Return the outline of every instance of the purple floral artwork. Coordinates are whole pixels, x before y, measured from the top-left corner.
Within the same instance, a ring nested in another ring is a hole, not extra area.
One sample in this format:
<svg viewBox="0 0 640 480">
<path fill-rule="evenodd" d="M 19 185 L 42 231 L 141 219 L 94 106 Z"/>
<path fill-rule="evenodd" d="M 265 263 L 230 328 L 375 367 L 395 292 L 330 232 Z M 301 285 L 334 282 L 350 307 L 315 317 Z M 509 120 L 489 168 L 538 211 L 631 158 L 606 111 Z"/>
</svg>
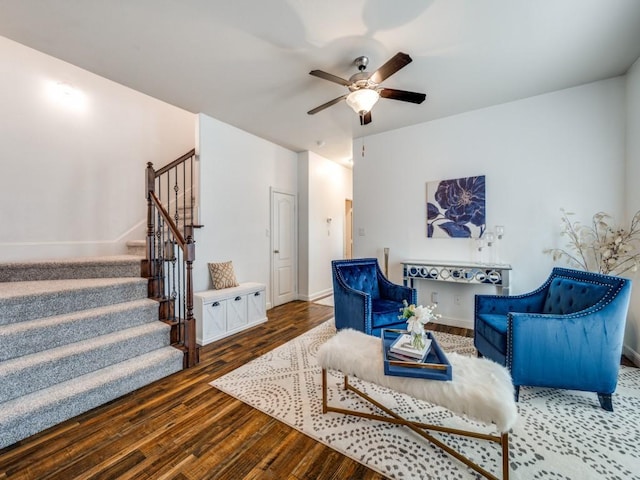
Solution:
<svg viewBox="0 0 640 480">
<path fill-rule="evenodd" d="M 485 175 L 427 183 L 427 238 L 481 238 L 486 228 L 485 200 Z"/>
</svg>

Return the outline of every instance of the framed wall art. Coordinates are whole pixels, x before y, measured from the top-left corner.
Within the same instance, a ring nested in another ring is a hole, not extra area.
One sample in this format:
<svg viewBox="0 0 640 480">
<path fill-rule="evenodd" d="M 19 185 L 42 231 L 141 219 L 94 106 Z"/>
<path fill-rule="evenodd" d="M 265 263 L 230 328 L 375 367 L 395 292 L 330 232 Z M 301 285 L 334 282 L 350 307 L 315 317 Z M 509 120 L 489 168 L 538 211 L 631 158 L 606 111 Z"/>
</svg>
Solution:
<svg viewBox="0 0 640 480">
<path fill-rule="evenodd" d="M 485 195 L 485 175 L 446 180 L 427 182 L 427 238 L 481 238 L 486 228 Z"/>
</svg>

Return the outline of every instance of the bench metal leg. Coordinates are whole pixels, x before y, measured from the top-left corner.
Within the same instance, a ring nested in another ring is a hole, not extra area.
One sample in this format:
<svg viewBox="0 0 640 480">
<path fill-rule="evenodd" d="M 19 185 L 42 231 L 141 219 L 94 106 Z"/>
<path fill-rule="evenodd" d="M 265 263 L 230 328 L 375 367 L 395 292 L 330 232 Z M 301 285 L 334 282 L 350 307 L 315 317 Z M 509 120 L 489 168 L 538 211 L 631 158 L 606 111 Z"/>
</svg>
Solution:
<svg viewBox="0 0 640 480">
<path fill-rule="evenodd" d="M 486 434 L 478 432 L 457 429 L 407 420 L 397 414 L 348 383 L 348 376 L 344 374 L 344 388 L 354 393 L 375 406 L 389 416 L 384 416 L 330 406 L 327 402 L 327 388 L 326 369 L 322 369 L 323 401 L 323 413 L 332 412 L 346 414 L 389 423 L 403 425 L 409 428 L 428 441 L 490 480 L 501 480 L 496 476 L 437 438 L 433 437 L 428 431 L 464 436 L 497 443 L 501 446 L 502 466 L 502 480 L 509 480 L 509 445 L 508 432 L 497 435 Z"/>
</svg>

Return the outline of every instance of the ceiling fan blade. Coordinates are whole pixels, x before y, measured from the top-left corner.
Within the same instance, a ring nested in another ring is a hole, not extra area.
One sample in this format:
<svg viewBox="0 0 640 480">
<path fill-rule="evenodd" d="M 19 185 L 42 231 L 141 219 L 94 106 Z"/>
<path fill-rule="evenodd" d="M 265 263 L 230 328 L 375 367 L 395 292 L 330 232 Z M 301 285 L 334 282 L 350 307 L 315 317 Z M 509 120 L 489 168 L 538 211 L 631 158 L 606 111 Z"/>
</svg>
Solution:
<svg viewBox="0 0 640 480">
<path fill-rule="evenodd" d="M 407 54 L 400 52 L 393 57 L 383 65 L 379 68 L 371 75 L 370 80 L 378 84 L 379 84 L 386 79 L 408 64 L 412 62 L 411 57 Z"/>
<path fill-rule="evenodd" d="M 380 97 L 396 100 L 414 103 L 419 104 L 423 102 L 426 98 L 426 94 L 401 90 L 392 89 L 384 88 L 379 91 Z"/>
<path fill-rule="evenodd" d="M 337 103 L 346 98 L 348 94 L 345 94 L 315 108 L 307 112 L 310 116 L 333 105 Z"/>
<path fill-rule="evenodd" d="M 370 123 L 371 123 L 372 119 L 371 113 L 370 111 L 361 116 L 360 114 L 360 124 L 362 125 L 366 125 Z"/>
<path fill-rule="evenodd" d="M 337 83 L 346 86 L 350 86 L 351 82 L 342 78 L 326 72 L 319 70 L 312 70 L 309 74 L 335 83 Z"/>
</svg>

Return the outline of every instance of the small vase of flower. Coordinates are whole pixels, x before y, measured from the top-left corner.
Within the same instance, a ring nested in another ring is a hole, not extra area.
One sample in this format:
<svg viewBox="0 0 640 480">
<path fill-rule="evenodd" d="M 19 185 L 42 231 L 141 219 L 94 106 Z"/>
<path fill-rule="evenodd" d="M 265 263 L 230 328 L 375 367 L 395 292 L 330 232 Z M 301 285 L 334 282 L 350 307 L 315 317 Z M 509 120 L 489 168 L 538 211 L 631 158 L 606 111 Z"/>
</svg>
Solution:
<svg viewBox="0 0 640 480">
<path fill-rule="evenodd" d="M 414 304 L 409 305 L 407 301 L 403 299 L 403 308 L 400 309 L 401 315 L 398 316 L 399 319 L 405 319 L 407 323 L 407 331 L 412 335 L 412 346 L 418 350 L 423 350 L 425 343 L 425 326 L 429 321 L 438 319 L 442 316 L 433 312 L 438 305 L 432 304 L 425 307 L 421 305 L 417 306 Z"/>
</svg>

